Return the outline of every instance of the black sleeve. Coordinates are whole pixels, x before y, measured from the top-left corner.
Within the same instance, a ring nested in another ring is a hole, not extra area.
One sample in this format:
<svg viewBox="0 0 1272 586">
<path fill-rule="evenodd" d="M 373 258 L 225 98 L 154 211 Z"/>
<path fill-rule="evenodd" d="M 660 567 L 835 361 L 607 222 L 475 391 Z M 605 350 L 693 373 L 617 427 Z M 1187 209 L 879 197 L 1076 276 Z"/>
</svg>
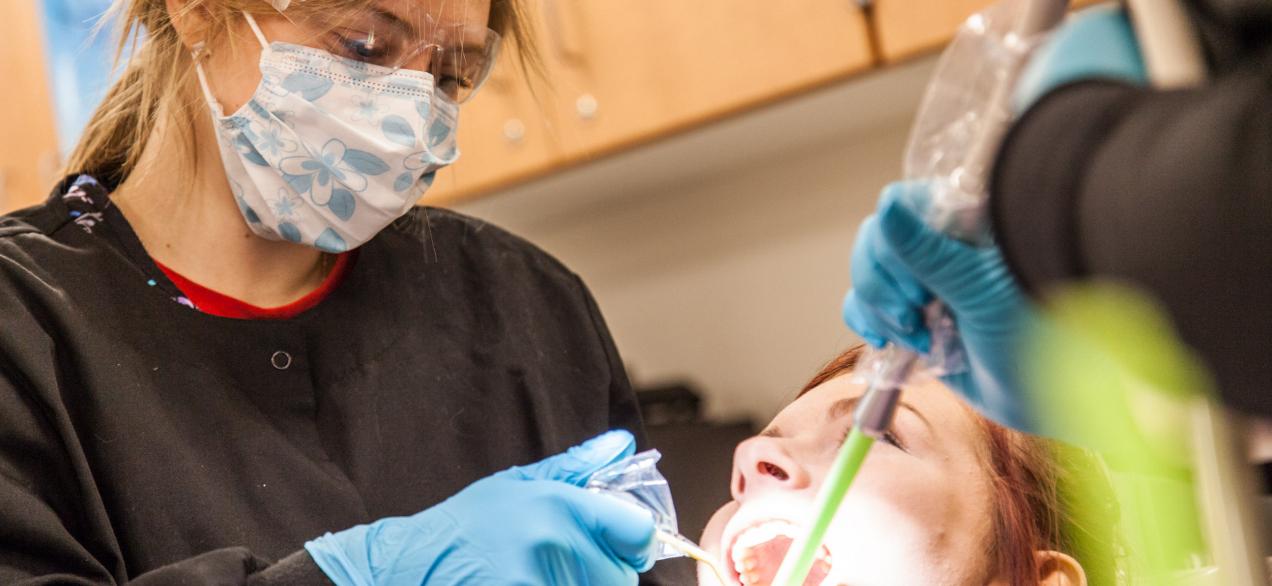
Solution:
<svg viewBox="0 0 1272 586">
<path fill-rule="evenodd" d="M 92 532 L 91 522 L 82 505 L 84 499 L 76 485 L 74 471 L 67 466 L 68 459 L 46 417 L 30 401 L 30 397 L 15 392 L 22 382 L 0 356 L 0 583 L 61 584 L 112 584 L 121 576 L 122 566 L 113 552 L 102 552 L 89 540 L 82 540 L 79 535 Z"/>
<path fill-rule="evenodd" d="M 273 564 L 255 556 L 245 548 L 226 548 L 213 551 L 147 572 L 133 579 L 128 583 L 136 586 L 185 585 L 215 585 L 244 584 L 248 586 L 331 586 L 331 582 L 312 560 L 306 551 L 300 550 Z"/>
<path fill-rule="evenodd" d="M 1044 97 L 1014 125 L 1003 144 L 991 182 L 991 212 L 997 236 L 1012 269 L 1031 293 L 1039 296 L 1057 284 L 1093 278 L 1110 279 L 1129 284 L 1153 296 L 1169 313 L 1182 337 L 1209 366 L 1226 401 L 1239 409 L 1272 416 L 1272 364 L 1266 349 L 1272 338 L 1272 52 L 1266 51 L 1228 69 L 1202 89 L 1160 92 L 1108 82 L 1088 81 L 1062 87 Z"/>
<path fill-rule="evenodd" d="M 130 578 L 101 497 L 92 481 L 92 473 L 66 409 L 62 407 L 55 368 L 58 350 L 37 319 L 23 309 L 21 295 L 0 289 L 0 499 L 0 585 L 103 585 L 129 582 L 141 585 L 189 584 L 314 585 L 331 583 L 303 549 L 273 565 L 242 548 L 219 549 Z"/>
</svg>

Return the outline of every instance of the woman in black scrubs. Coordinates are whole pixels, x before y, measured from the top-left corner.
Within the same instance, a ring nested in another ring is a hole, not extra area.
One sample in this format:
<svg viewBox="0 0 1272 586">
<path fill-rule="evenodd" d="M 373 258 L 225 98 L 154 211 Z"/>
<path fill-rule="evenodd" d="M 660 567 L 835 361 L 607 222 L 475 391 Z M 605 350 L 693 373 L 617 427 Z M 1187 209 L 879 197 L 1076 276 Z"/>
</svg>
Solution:
<svg viewBox="0 0 1272 586">
<path fill-rule="evenodd" d="M 118 17 L 140 37 L 128 65 L 91 122 L 71 161 L 71 173 L 41 205 L 0 218 L 0 583 L 268 584 L 631 583 L 651 564 L 652 521 L 578 487 L 592 471 L 631 452 L 641 426 L 633 393 L 595 303 L 578 277 L 539 249 L 490 225 L 444 210 L 412 207 L 438 170 L 455 159 L 454 133 L 459 104 L 478 88 L 493 62 L 501 37 L 526 38 L 513 0 L 122 0 Z M 622 430 L 532 466 L 491 473 L 548 456 L 613 428 Z"/>
</svg>

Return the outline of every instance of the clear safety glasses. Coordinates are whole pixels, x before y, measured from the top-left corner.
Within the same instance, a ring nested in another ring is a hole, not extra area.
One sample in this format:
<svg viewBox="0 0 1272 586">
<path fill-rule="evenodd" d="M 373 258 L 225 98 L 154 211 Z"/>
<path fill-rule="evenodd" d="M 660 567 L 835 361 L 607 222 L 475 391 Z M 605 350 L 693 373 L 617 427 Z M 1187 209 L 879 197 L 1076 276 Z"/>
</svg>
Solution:
<svg viewBox="0 0 1272 586">
<path fill-rule="evenodd" d="M 426 72 L 433 75 L 438 91 L 457 103 L 463 103 L 472 97 L 488 78 L 498 55 L 501 39 L 498 33 L 482 25 L 467 24 L 464 14 L 430 14 L 421 9 L 406 9 L 397 12 L 373 6 L 329 21 L 328 30 L 317 39 L 315 45 L 337 56 L 394 70 L 403 69 Z"/>
</svg>

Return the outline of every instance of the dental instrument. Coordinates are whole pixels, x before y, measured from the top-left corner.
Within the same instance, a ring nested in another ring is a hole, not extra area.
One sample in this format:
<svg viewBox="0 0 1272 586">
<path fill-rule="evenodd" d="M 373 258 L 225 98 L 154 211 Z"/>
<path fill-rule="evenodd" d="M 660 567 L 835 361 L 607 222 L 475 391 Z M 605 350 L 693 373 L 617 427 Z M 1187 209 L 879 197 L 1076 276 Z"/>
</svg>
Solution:
<svg viewBox="0 0 1272 586">
<path fill-rule="evenodd" d="M 985 179 L 997 148 L 1011 120 L 1010 96 L 1038 36 L 1060 24 L 1068 7 L 1068 0 L 1006 0 L 968 19 L 943 56 L 923 101 L 907 148 L 906 175 L 913 179 L 940 179 L 946 181 L 934 202 L 933 226 L 972 242 L 982 234 Z M 900 400 L 901 387 L 921 360 L 917 353 L 890 343 L 877 355 L 875 375 L 853 415 L 853 427 L 821 487 L 804 533 L 796 537 L 777 572 L 773 586 L 802 586 L 812 567 L 826 533 L 875 440 L 890 429 Z M 950 94 L 950 86 L 989 90 L 979 101 L 969 102 L 967 92 Z M 953 323 L 936 305 L 929 310 L 929 322 Z M 986 56 L 968 54 L 988 47 L 1000 51 L 999 59 L 967 59 Z M 954 84 L 939 83 L 953 77 Z M 992 30 L 1005 23 L 1005 30 Z"/>
<path fill-rule="evenodd" d="M 649 450 L 618 461 L 593 473 L 586 486 L 587 490 L 608 495 L 646 511 L 655 519 L 655 539 L 659 545 L 656 560 L 684 555 L 708 566 L 723 586 L 728 584 L 725 572 L 718 559 L 679 532 L 677 516 L 668 483 L 656 467 L 662 455 L 656 450 Z"/>
<path fill-rule="evenodd" d="M 717 558 L 704 550 L 691 540 L 681 534 L 670 532 L 660 528 L 656 530 L 655 537 L 658 542 L 696 561 L 704 564 L 713 572 L 719 583 L 723 586 L 728 584 L 725 573 Z"/>
</svg>

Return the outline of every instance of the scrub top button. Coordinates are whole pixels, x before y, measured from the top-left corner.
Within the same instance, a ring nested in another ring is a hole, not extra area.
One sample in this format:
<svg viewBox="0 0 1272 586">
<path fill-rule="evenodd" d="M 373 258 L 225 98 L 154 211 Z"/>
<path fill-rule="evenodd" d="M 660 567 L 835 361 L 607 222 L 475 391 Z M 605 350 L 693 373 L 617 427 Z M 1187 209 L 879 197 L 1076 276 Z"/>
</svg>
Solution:
<svg viewBox="0 0 1272 586">
<path fill-rule="evenodd" d="M 292 358 L 290 354 L 284 351 L 275 351 L 270 359 L 271 365 L 278 370 L 286 370 L 292 365 Z"/>
</svg>

